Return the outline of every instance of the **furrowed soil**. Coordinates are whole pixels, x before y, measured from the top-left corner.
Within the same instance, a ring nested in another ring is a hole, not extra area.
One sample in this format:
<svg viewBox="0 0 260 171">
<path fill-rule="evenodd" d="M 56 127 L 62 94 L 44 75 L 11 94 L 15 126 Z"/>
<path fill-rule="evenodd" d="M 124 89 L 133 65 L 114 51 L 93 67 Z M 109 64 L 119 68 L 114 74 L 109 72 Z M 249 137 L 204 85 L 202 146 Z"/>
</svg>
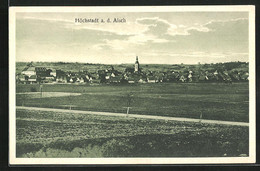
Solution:
<svg viewBox="0 0 260 171">
<path fill-rule="evenodd" d="M 64 113 L 18 109 L 16 110 L 16 152 L 17 157 L 22 158 L 34 157 L 35 158 L 56 157 L 60 158 L 65 157 L 212 157 L 248 155 L 249 147 L 248 127 L 207 124 L 157 120 L 141 119 L 126 117 L 103 116 L 74 113 Z"/>
</svg>

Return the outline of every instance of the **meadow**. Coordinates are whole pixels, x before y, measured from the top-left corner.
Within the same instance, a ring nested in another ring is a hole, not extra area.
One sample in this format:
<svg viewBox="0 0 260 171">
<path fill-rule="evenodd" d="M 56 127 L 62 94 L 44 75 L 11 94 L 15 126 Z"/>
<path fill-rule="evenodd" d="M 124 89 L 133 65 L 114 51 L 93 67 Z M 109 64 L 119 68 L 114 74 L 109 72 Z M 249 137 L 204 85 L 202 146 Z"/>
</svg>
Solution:
<svg viewBox="0 0 260 171">
<path fill-rule="evenodd" d="M 61 157 L 228 157 L 246 155 L 248 156 L 248 145 L 249 138 L 248 127 L 206 124 L 157 120 L 141 119 L 126 117 L 101 116 L 76 113 L 65 113 L 27 110 L 23 109 L 17 109 L 16 114 L 16 155 L 20 158 L 26 158 L 31 157 L 36 158 Z"/>
<path fill-rule="evenodd" d="M 40 91 L 40 85 L 36 84 L 30 85 L 24 85 L 18 84 L 16 87 L 16 102 L 18 106 L 24 105 L 25 106 L 59 108 L 69 108 L 69 106 L 73 109 L 80 110 L 113 112 L 122 113 L 126 113 L 126 107 L 130 105 L 130 114 L 136 114 L 155 115 L 179 117 L 197 118 L 232 121 L 237 121 L 248 122 L 249 118 L 248 112 L 249 110 L 249 87 L 247 82 L 230 84 L 220 83 L 172 83 L 150 84 L 131 84 L 121 85 L 117 84 L 103 85 L 95 85 L 85 84 L 81 85 L 71 84 L 43 84 L 43 92 L 54 92 L 80 93 L 80 95 L 75 96 L 71 95 L 58 97 L 48 97 L 36 98 L 29 94 L 18 94 L 25 92 Z"/>
</svg>

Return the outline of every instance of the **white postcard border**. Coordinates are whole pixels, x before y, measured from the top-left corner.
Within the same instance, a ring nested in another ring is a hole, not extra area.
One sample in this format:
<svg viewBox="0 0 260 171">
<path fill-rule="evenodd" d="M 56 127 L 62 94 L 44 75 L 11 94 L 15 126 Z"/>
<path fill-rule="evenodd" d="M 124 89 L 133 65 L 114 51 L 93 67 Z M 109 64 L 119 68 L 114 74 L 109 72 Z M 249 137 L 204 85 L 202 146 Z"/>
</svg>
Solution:
<svg viewBox="0 0 260 171">
<path fill-rule="evenodd" d="M 256 163 L 256 107 L 255 72 L 255 7 L 251 5 L 225 6 L 163 6 L 119 7 L 45 7 L 10 7 L 9 10 L 9 164 L 14 165 L 21 165 L 56 164 L 92 164 L 96 165 L 103 164 L 228 164 L 251 163 Z M 15 21 L 17 12 L 205 12 L 243 12 L 241 11 L 249 12 L 249 77 L 249 143 L 249 157 L 198 157 L 176 158 L 16 158 L 16 113 L 15 115 L 16 107 L 16 101 L 15 60 Z"/>
</svg>

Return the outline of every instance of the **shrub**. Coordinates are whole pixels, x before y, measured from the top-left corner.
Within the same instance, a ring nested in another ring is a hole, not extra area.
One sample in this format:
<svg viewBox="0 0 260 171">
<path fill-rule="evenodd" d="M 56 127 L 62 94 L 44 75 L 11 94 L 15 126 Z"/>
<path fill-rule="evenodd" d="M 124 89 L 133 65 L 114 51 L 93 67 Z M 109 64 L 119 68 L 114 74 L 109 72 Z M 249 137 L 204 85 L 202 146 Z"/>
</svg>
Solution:
<svg viewBox="0 0 260 171">
<path fill-rule="evenodd" d="M 85 157 L 103 157 L 103 154 L 101 150 L 98 146 L 94 146 L 88 145 L 87 147 L 83 148 L 76 147 L 71 151 L 64 150 L 51 148 L 43 148 L 36 152 L 32 152 L 23 154 L 22 157 L 25 158 L 66 158 L 70 157 L 74 158 Z"/>
<path fill-rule="evenodd" d="M 102 146 L 102 150 L 105 156 L 108 157 L 121 157 L 128 156 L 131 151 L 134 147 L 134 146 L 130 144 L 129 139 L 122 138 L 124 139 L 113 139 L 108 141 Z"/>
<path fill-rule="evenodd" d="M 31 89 L 31 92 L 37 92 L 37 89 L 35 87 L 31 87 L 30 91 Z"/>
</svg>

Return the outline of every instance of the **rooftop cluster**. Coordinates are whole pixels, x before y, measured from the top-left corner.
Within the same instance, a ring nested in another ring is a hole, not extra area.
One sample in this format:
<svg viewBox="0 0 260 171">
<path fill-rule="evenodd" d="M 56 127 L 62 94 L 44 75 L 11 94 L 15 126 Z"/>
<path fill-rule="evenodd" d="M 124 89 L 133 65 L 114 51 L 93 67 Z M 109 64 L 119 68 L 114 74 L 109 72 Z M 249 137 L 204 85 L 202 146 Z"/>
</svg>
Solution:
<svg viewBox="0 0 260 171">
<path fill-rule="evenodd" d="M 97 71 L 79 70 L 78 72 L 66 71 L 59 69 L 54 69 L 38 66 L 34 66 L 32 62 L 27 65 L 22 72 L 17 74 L 16 77 L 17 83 L 29 84 L 38 83 L 85 83 L 96 84 L 104 83 L 109 84 L 114 83 L 118 83 L 122 84 L 127 83 L 151 83 L 174 82 L 226 82 L 230 83 L 236 81 L 247 81 L 249 78 L 248 63 L 242 62 L 232 62 L 226 63 L 208 64 L 186 65 L 181 64 L 179 65 L 174 65 L 174 69 L 170 68 L 166 70 L 161 71 L 155 70 L 150 70 L 147 66 L 141 67 L 138 61 L 138 57 L 136 57 L 136 61 L 133 67 L 126 67 L 124 71 L 115 70 L 113 66 L 107 67 L 107 69 L 95 70 Z"/>
</svg>

